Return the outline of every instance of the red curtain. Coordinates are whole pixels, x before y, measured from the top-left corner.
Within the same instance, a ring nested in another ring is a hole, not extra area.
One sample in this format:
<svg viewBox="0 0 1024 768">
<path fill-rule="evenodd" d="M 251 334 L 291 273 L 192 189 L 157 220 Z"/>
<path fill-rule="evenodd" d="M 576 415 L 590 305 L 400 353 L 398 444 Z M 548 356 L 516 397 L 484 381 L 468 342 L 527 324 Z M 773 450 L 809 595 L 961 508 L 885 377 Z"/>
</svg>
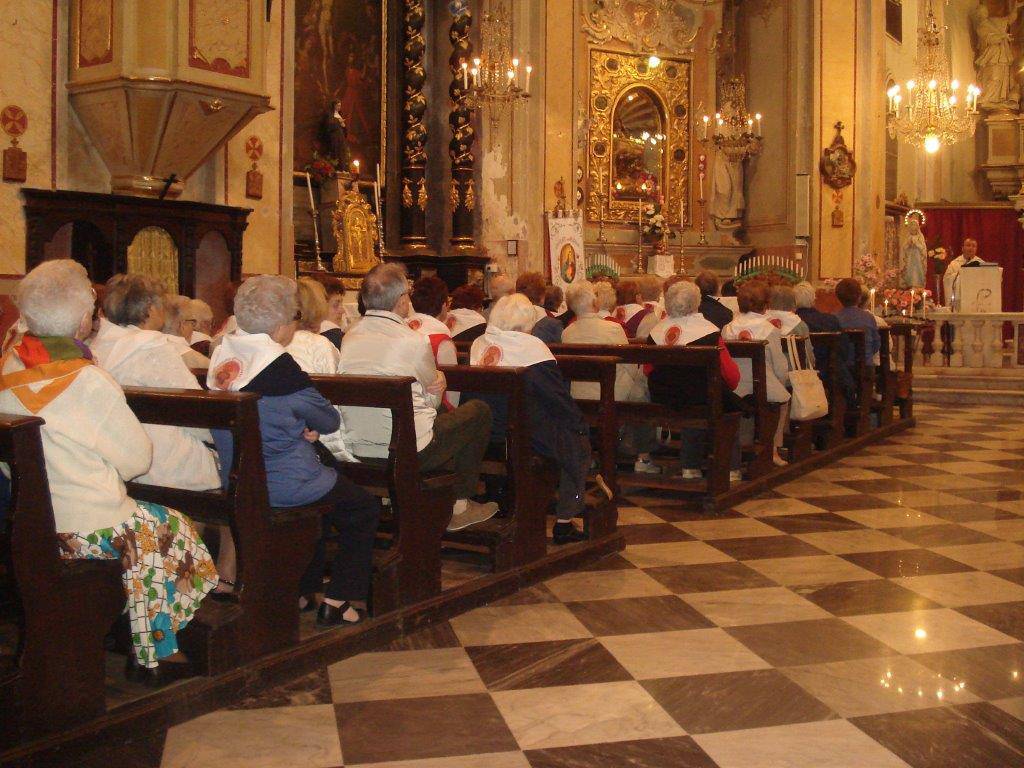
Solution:
<svg viewBox="0 0 1024 768">
<path fill-rule="evenodd" d="M 1022 294 L 1024 290 L 1024 278 L 1021 273 L 1024 268 L 1024 228 L 1018 220 L 1018 213 L 1012 208 L 970 208 L 950 206 L 925 208 L 927 219 L 924 230 L 929 249 L 941 246 L 946 248 L 950 259 L 960 255 L 964 238 L 975 238 L 979 246 L 978 254 L 982 259 L 998 263 L 1003 269 L 1003 311 L 1023 311 Z M 935 282 L 931 260 L 928 262 L 927 287 L 934 289 Z"/>
</svg>

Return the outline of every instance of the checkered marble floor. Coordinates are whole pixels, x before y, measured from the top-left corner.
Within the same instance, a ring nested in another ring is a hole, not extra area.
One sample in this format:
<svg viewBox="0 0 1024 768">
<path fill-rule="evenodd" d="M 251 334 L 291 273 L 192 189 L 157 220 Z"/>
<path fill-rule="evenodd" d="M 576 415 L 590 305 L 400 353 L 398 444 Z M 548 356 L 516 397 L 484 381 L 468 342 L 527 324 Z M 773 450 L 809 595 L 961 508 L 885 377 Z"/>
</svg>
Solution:
<svg viewBox="0 0 1024 768">
<path fill-rule="evenodd" d="M 1024 766 L 1024 426 L 1015 410 L 920 408 L 918 427 L 713 517 L 683 511 L 667 496 L 632 496 L 619 519 L 629 544 L 624 552 L 400 641 L 391 647 L 344 661 L 295 683 L 170 729 L 159 752 L 164 768 L 192 767 L 561 768 L 583 767 L 680 768 L 983 767 Z"/>
</svg>

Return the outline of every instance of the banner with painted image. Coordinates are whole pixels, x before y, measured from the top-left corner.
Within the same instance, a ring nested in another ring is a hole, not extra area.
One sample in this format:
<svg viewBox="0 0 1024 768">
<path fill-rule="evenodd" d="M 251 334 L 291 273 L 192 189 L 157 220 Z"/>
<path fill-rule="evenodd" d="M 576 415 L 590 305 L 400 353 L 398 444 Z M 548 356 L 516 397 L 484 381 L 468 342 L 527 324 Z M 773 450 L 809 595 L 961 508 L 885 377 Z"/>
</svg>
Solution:
<svg viewBox="0 0 1024 768">
<path fill-rule="evenodd" d="M 584 280 L 586 276 L 585 251 L 584 246 L 582 212 L 578 210 L 561 216 L 547 214 L 549 245 L 549 270 L 552 284 L 565 289 L 578 280 Z"/>
</svg>

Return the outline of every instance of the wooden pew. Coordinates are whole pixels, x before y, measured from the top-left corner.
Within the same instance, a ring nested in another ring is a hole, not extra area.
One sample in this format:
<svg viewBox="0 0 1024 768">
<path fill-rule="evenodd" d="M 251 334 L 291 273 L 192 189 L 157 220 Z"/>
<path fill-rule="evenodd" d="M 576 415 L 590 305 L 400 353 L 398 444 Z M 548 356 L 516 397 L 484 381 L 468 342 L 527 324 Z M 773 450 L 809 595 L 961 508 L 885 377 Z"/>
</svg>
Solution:
<svg viewBox="0 0 1024 768">
<path fill-rule="evenodd" d="M 561 344 L 550 347 L 560 362 L 565 354 L 586 352 L 610 358 L 615 354 L 622 363 L 642 365 L 649 364 L 681 367 L 691 369 L 707 383 L 707 403 L 677 411 L 662 405 L 646 402 L 614 402 L 614 371 L 611 372 L 611 399 L 602 405 L 597 401 L 577 400 L 589 421 L 607 427 L 608 420 L 600 411 L 614 409 L 617 418 L 604 439 L 611 443 L 606 453 L 613 456 L 619 426 L 624 422 L 666 426 L 676 429 L 690 427 L 708 430 L 707 470 L 704 479 L 692 481 L 657 475 L 624 475 L 620 481 L 627 485 L 686 491 L 700 496 L 705 507 L 714 507 L 715 497 L 728 492 L 731 448 L 736 438 L 740 414 L 723 412 L 719 350 L 713 347 L 663 347 L 639 344 L 620 345 L 573 345 Z"/>
<path fill-rule="evenodd" d="M 880 400 L 872 399 L 872 412 L 878 414 L 878 426 L 890 425 L 894 418 L 894 410 L 897 394 L 898 381 L 896 372 L 893 367 L 891 340 L 891 328 L 879 328 L 880 342 L 879 364 L 875 371 L 875 391 L 881 396 Z"/>
<path fill-rule="evenodd" d="M 896 372 L 896 402 L 901 419 L 908 419 L 913 417 L 913 367 L 916 330 L 912 325 L 897 324 L 890 328 L 891 339 L 895 349 L 895 358 L 900 369 Z"/>
<path fill-rule="evenodd" d="M 846 419 L 846 427 L 847 433 L 851 438 L 866 434 L 870 429 L 870 417 L 874 391 L 873 366 L 867 363 L 865 357 L 866 344 L 865 331 L 861 329 L 844 329 L 844 333 L 851 341 L 854 347 L 854 361 L 852 375 L 859 394 L 859 402 L 855 404 L 848 404 Z"/>
<path fill-rule="evenodd" d="M 0 415 L 0 460 L 11 466 L 12 484 L 10 558 L 21 606 L 21 642 L 17 660 L 0 671 L 0 747 L 52 730 L 61 730 L 104 714 L 104 637 L 126 605 L 119 561 L 63 560 L 60 556 L 39 430 L 44 421 L 38 418 Z"/>
<path fill-rule="evenodd" d="M 784 436 L 784 444 L 788 451 L 788 458 L 790 462 L 799 461 L 807 458 L 813 453 L 815 432 L 821 423 L 827 422 L 828 416 L 808 421 L 798 421 L 790 417 L 788 432 Z M 807 354 L 807 344 L 809 337 L 795 337 L 798 356 L 801 365 L 805 370 L 809 369 L 814 370 Z"/>
<path fill-rule="evenodd" d="M 734 360 L 750 359 L 753 379 L 754 431 L 754 441 L 750 446 L 743 446 L 744 458 L 748 460 L 748 476 L 752 479 L 765 475 L 773 470 L 774 438 L 780 416 L 780 404 L 768 402 L 767 389 L 767 341 L 727 341 L 726 345 Z"/>
<path fill-rule="evenodd" d="M 842 355 L 842 334 L 835 332 L 820 332 L 810 334 L 812 345 L 827 352 L 827 359 L 816 359 L 817 370 L 826 374 L 824 381 L 829 404 L 829 415 L 817 426 L 816 435 L 819 449 L 826 450 L 836 447 L 846 439 L 845 423 L 847 407 L 840 380 L 840 366 L 846 365 Z"/>
<path fill-rule="evenodd" d="M 445 534 L 444 543 L 488 551 L 495 573 L 536 561 L 547 553 L 546 509 L 557 481 L 557 471 L 548 461 L 534 452 L 531 446 L 530 424 L 526 408 L 523 369 L 460 365 L 440 367 L 451 390 L 461 392 L 465 402 L 466 393 L 503 396 L 507 404 L 507 430 L 503 444 L 489 446 L 483 466 L 483 474 L 506 477 L 508 495 L 504 500 L 503 511 L 508 513 L 508 517 L 497 517 L 464 530 Z"/>
<path fill-rule="evenodd" d="M 447 471 L 420 471 L 418 460 L 411 388 L 414 379 L 407 377 L 391 377 L 336 375 L 315 375 L 310 378 L 321 394 L 334 405 L 341 406 L 381 408 L 391 410 L 392 432 L 388 457 L 384 459 L 361 459 L 359 463 L 341 462 L 342 471 L 354 482 L 390 499 L 393 512 L 391 549 L 377 561 L 372 600 L 374 613 L 379 615 L 393 608 L 419 602 L 439 594 L 441 590 L 441 540 L 450 521 L 454 495 L 455 475 Z"/>
<path fill-rule="evenodd" d="M 298 585 L 321 531 L 321 506 L 272 509 L 269 505 L 257 406 L 258 394 L 125 387 L 128 404 L 142 423 L 231 431 L 234 447 L 228 487 L 219 491 L 191 491 L 129 482 L 129 496 L 177 509 L 197 523 L 229 526 L 237 549 L 238 573 L 236 580 L 237 604 L 206 600 L 180 640 L 183 649 L 205 674 L 215 674 L 260 656 L 292 646 L 299 641 Z"/>
</svg>

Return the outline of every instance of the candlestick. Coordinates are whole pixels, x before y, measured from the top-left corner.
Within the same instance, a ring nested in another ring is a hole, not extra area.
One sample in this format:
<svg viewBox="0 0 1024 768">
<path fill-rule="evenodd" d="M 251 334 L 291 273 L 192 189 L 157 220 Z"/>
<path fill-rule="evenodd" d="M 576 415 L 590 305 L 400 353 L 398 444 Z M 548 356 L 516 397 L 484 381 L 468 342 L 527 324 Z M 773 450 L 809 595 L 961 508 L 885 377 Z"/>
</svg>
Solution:
<svg viewBox="0 0 1024 768">
<path fill-rule="evenodd" d="M 357 159 L 352 161 L 351 166 L 352 173 L 356 176 L 358 176 L 360 172 L 360 161 Z"/>
<path fill-rule="evenodd" d="M 310 207 L 311 212 L 316 210 L 311 180 L 311 175 L 308 171 L 305 173 Z"/>
<path fill-rule="evenodd" d="M 518 87 L 519 75 L 519 65 L 520 63 L 518 58 L 513 58 L 512 61 L 513 79 L 513 83 Z"/>
<path fill-rule="evenodd" d="M 760 138 L 762 135 L 762 113 L 755 113 L 755 119 L 757 123 L 757 134 Z"/>
<path fill-rule="evenodd" d="M 321 246 L 319 234 L 319 213 L 316 207 L 313 195 L 311 176 L 307 170 L 306 175 L 307 190 L 310 204 L 310 214 L 312 219 L 314 236 L 314 249 L 316 261 L 316 267 L 318 271 L 324 271 L 325 267 L 321 259 Z"/>
<path fill-rule="evenodd" d="M 913 318 L 914 309 L 916 298 L 916 293 L 914 289 L 910 289 L 910 314 Z"/>
<path fill-rule="evenodd" d="M 479 69 L 476 67 L 472 68 L 471 73 L 473 80 L 473 87 L 478 89 L 479 85 Z"/>
<path fill-rule="evenodd" d="M 869 294 L 870 292 L 870 311 L 873 315 L 875 312 L 875 306 L 876 288 L 871 288 Z"/>
<path fill-rule="evenodd" d="M 710 120 L 710 118 L 707 114 L 702 117 L 703 125 L 703 139 L 707 140 L 708 136 L 708 132 Z"/>
<path fill-rule="evenodd" d="M 530 80 L 533 69 L 532 65 L 526 65 L 526 72 L 525 91 L 528 96 L 530 89 Z"/>
<path fill-rule="evenodd" d="M 463 84 L 463 91 L 468 90 L 468 63 L 462 60 L 461 65 Z"/>
</svg>

